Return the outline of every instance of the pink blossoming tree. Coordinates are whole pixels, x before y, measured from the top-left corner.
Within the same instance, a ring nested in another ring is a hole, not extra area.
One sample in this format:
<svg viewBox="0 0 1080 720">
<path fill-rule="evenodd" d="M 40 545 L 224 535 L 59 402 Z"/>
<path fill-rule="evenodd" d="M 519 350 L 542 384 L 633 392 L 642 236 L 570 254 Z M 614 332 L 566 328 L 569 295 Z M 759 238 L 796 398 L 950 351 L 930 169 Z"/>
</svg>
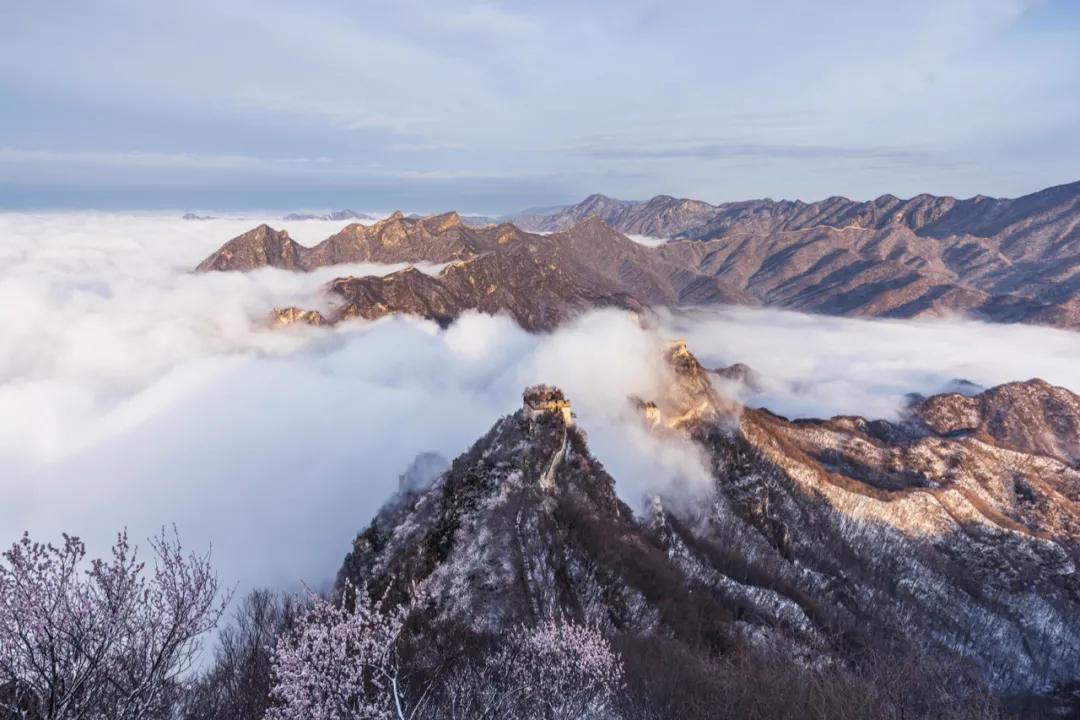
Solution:
<svg viewBox="0 0 1080 720">
<path fill-rule="evenodd" d="M 276 705 L 267 715 L 267 720 L 342 720 L 386 718 L 411 718 L 413 713 L 402 686 L 402 671 L 398 650 L 402 630 L 410 609 L 404 605 L 391 612 L 384 612 L 381 602 L 372 602 L 366 591 L 355 592 L 354 608 L 341 607 L 316 596 L 311 597 L 311 607 L 295 629 L 280 640 L 275 653 L 273 669 L 276 682 L 271 693 Z"/>
<path fill-rule="evenodd" d="M 478 661 L 454 665 L 442 677 L 436 692 L 438 711 L 430 714 L 431 718 L 484 718 L 514 720 L 580 720 L 617 717 L 615 706 L 618 694 L 625 689 L 622 660 L 599 631 L 571 623 L 550 621 L 533 628 L 524 628 L 500 641 L 493 651 Z"/>
<path fill-rule="evenodd" d="M 525 720 L 570 720 L 611 716 L 615 694 L 622 688 L 623 676 L 621 660 L 601 633 L 594 629 L 568 623 L 549 622 L 519 634 L 520 649 L 510 667 L 512 692 L 521 697 L 515 717 Z"/>
<path fill-rule="evenodd" d="M 76 537 L 64 535 L 62 545 L 34 543 L 27 534 L 0 558 L 0 710 L 9 717 L 30 720 L 142 720 L 160 715 L 173 688 L 195 660 L 203 637 L 216 626 L 227 601 L 207 558 L 185 552 L 174 530 L 171 537 L 164 532 L 149 543 L 154 552 L 152 568 L 140 561 L 125 532 L 119 535 L 108 560 L 86 561 L 85 545 Z"/>
<path fill-rule="evenodd" d="M 276 703 L 266 720 L 416 720 L 429 717 L 472 717 L 556 720 L 611 716 L 616 692 L 622 687 L 622 665 L 605 638 L 598 631 L 566 623 L 548 623 L 513 634 L 481 661 L 464 663 L 437 675 L 420 689 L 409 685 L 401 654 L 402 632 L 415 603 L 387 611 L 363 591 L 357 591 L 353 609 L 313 597 L 311 609 L 294 630 L 280 641 L 275 654 L 273 699 Z"/>
</svg>

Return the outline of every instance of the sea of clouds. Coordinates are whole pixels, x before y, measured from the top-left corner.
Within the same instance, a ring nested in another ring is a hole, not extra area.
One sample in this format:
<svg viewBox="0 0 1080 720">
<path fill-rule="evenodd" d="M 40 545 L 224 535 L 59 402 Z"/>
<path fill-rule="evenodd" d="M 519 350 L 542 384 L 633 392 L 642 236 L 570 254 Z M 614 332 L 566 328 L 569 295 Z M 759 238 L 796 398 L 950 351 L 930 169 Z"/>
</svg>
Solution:
<svg viewBox="0 0 1080 720">
<path fill-rule="evenodd" d="M 745 399 L 791 417 L 851 413 L 895 417 L 908 392 L 932 393 L 959 377 L 985 386 L 1037 376 L 1080 392 L 1080 334 L 1044 328 L 993 325 L 961 320 L 918 322 L 841 319 L 767 310 L 723 308 L 660 316 L 644 329 L 624 312 L 596 311 L 548 336 L 528 335 L 506 318 L 469 314 L 444 331 L 428 322 L 402 317 L 323 328 L 268 329 L 265 314 L 273 306 L 325 307 L 321 284 L 341 274 L 387 273 L 401 266 L 342 266 L 305 275 L 268 269 L 250 273 L 193 274 L 190 269 L 227 239 L 267 219 L 256 215 L 189 222 L 171 214 L 0 214 L 0 544 L 15 540 L 25 529 L 44 540 L 64 531 L 82 535 L 99 554 L 112 533 L 126 526 L 137 540 L 174 521 L 191 546 L 209 548 L 224 579 L 243 588 L 259 585 L 321 584 L 333 575 L 354 536 L 396 488 L 398 476 L 419 452 L 434 451 L 452 459 L 519 403 L 522 388 L 537 382 L 555 383 L 567 393 L 593 450 L 616 479 L 621 495 L 635 505 L 650 489 L 706 482 L 700 459 L 689 445 L 652 439 L 633 415 L 627 395 L 656 396 L 666 377 L 659 350 L 667 339 L 682 337 L 707 367 L 746 362 L 762 376 L 763 391 Z M 307 221 L 283 225 L 301 242 L 315 243 L 343 224 Z"/>
</svg>

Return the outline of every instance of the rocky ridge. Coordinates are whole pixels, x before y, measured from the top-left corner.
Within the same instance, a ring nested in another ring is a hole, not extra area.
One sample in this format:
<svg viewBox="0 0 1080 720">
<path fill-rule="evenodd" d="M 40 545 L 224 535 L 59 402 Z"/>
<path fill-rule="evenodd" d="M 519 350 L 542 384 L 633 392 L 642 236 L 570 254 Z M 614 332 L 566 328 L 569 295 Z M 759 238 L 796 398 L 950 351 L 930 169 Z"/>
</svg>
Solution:
<svg viewBox="0 0 1080 720">
<path fill-rule="evenodd" d="M 306 271 L 328 265 L 365 262 L 382 263 L 422 262 L 441 263 L 470 258 L 502 246 L 510 245 L 527 234 L 510 225 L 500 225 L 475 228 L 466 225 L 458 214 L 453 212 L 424 218 L 411 218 L 398 212 L 371 225 L 352 223 L 313 247 L 307 247 L 293 241 L 285 230 L 276 230 L 266 225 L 261 225 L 229 241 L 198 265 L 196 271 L 246 271 L 266 266 L 295 271 Z"/>
<path fill-rule="evenodd" d="M 646 202 L 622 201 L 595 195 L 574 206 L 512 216 L 524 229 L 555 232 L 594 215 L 621 232 L 696 242 L 672 242 L 658 251 L 669 259 L 743 289 L 765 304 L 830 313 L 898 317 L 967 313 L 997 321 L 1038 323 L 1076 328 L 1080 322 L 1080 275 L 1080 183 L 1071 183 L 1010 200 L 978 196 L 965 200 L 923 194 L 906 200 L 887 194 L 866 203 L 836 196 L 817 202 L 758 200 L 714 205 L 696 200 L 657 196 Z"/>
<path fill-rule="evenodd" d="M 647 201 L 623 201 L 595 193 L 577 204 L 509 215 L 505 219 L 531 231 L 550 232 L 566 229 L 593 215 L 622 232 L 677 239 L 710 240 L 729 235 L 763 235 L 822 227 L 877 230 L 903 226 L 923 236 L 941 239 L 956 235 L 987 238 L 1006 235 L 1013 245 L 1023 244 L 1021 237 L 1035 235 L 1047 240 L 1052 235 L 1067 235 L 1074 225 L 1073 217 L 1080 194 L 1080 181 L 1045 189 L 1016 199 L 977 196 L 966 199 L 924 193 L 906 200 L 889 194 L 864 202 L 837 196 L 814 202 L 763 199 L 713 204 L 698 200 L 659 195 Z"/>
<path fill-rule="evenodd" d="M 972 672 L 1002 696 L 1066 697 L 1080 666 L 1080 589 L 1075 568 L 1080 555 L 1080 480 L 1074 444 L 1080 397 L 1038 381 L 999 386 L 970 398 L 954 394 L 919 400 L 901 422 L 884 422 L 855 417 L 794 421 L 742 406 L 721 394 L 684 343 L 666 350 L 673 381 L 662 396 L 635 400 L 653 431 L 689 437 L 704 453 L 715 484 L 704 491 L 670 491 L 653 497 L 642 518 L 615 495 L 615 481 L 591 453 L 564 396 L 553 387 L 530 388 L 520 411 L 503 418 L 426 490 L 403 492 L 358 537 L 338 576 L 400 598 L 421 587 L 432 626 L 466 627 L 483 634 L 551 618 L 575 619 L 615 634 L 668 637 L 719 654 L 739 644 L 772 648 L 804 663 L 842 662 L 863 647 L 909 641 Z"/>
</svg>

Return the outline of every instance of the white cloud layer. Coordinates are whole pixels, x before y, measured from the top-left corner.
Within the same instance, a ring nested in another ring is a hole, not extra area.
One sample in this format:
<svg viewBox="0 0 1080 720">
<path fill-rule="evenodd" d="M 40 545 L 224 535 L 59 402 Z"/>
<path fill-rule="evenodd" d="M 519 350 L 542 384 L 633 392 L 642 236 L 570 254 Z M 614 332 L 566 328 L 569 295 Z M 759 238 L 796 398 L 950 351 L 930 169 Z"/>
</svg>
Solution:
<svg viewBox="0 0 1080 720">
<path fill-rule="evenodd" d="M 858 414 L 871 417 L 895 418 L 908 393 L 931 394 L 949 389 L 953 380 L 967 380 L 983 387 L 1037 377 L 1080 393 L 1080 366 L 1074 361 L 1080 351 L 1080 333 L 1045 327 L 985 323 L 964 319 L 940 320 L 872 320 L 814 315 L 767 309 L 726 308 L 677 316 L 665 315 L 663 331 L 683 337 L 704 364 L 717 367 L 744 361 L 762 376 L 763 391 L 747 399 L 748 404 L 765 407 L 790 417 L 825 417 L 842 414 Z"/>
<path fill-rule="evenodd" d="M 319 286 L 333 274 L 389 271 L 388 266 L 335 268 L 308 275 L 266 270 L 249 274 L 192 274 L 189 269 L 224 240 L 254 225 L 259 217 L 192 222 L 154 215 L 65 214 L 61 215 L 0 215 L 0 506 L 0 542 L 12 541 L 26 528 L 42 539 L 64 530 L 83 535 L 100 549 L 108 534 L 125 525 L 142 538 L 164 523 L 176 522 L 194 546 L 212 545 L 223 578 L 238 585 L 319 583 L 333 574 L 352 537 L 393 490 L 398 476 L 418 452 L 433 450 L 453 458 L 520 402 L 520 390 L 536 381 L 557 384 L 567 392 L 594 451 L 618 480 L 621 494 L 633 503 L 647 487 L 702 479 L 702 469 L 688 447 L 655 444 L 632 418 L 627 395 L 655 396 L 664 375 L 657 350 L 663 338 L 684 337 L 707 366 L 744 361 L 764 375 L 765 391 L 750 400 L 787 415 L 850 413 L 889 416 L 909 391 L 932 392 L 958 376 L 986 385 L 1035 375 L 1080 391 L 1080 333 L 959 321 L 924 323 L 837 319 L 761 310 L 726 309 L 678 316 L 664 314 L 654 330 L 642 330 L 626 314 L 595 312 L 549 336 L 529 336 L 505 318 L 469 315 L 443 332 L 430 323 L 401 318 L 322 329 L 267 330 L 262 324 L 268 307 L 287 304 L 319 305 Z M 303 242 L 313 243 L 341 225 L 311 221 L 285 225 Z"/>
</svg>

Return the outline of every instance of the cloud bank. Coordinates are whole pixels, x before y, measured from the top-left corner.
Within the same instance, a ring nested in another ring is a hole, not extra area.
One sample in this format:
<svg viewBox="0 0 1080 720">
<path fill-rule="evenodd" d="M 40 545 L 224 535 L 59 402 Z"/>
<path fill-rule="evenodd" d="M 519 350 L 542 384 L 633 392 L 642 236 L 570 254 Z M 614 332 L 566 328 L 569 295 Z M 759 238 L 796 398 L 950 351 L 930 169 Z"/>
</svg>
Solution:
<svg viewBox="0 0 1080 720">
<path fill-rule="evenodd" d="M 825 417 L 847 413 L 879 418 L 895 418 L 909 392 L 929 394 L 951 390 L 954 380 L 966 380 L 985 387 L 1037 377 L 1080 393 L 1080 368 L 1074 360 L 1080 350 L 1080 333 L 1037 326 L 992 324 L 964 319 L 928 320 L 868 320 L 746 308 L 726 308 L 678 315 L 664 314 L 663 331 L 683 337 L 704 364 L 717 367 L 744 361 L 762 376 L 763 391 L 747 398 L 747 402 L 792 417 Z"/>
<path fill-rule="evenodd" d="M 762 310 L 722 309 L 690 314 L 665 314 L 647 331 L 619 311 L 594 312 L 549 336 L 529 336 L 506 318 L 469 315 L 445 330 L 410 317 L 351 323 L 330 329 L 268 330 L 262 321 L 271 305 L 320 305 L 319 286 L 334 274 L 391 271 L 389 266 L 340 267 L 307 275 L 268 270 L 247 274 L 192 274 L 189 269 L 225 239 L 254 225 L 259 217 L 192 222 L 156 215 L 71 214 L 67 215 L 0 215 L 0 304 L 6 311 L 0 330 L 0 542 L 12 541 L 26 528 L 42 539 L 67 529 L 102 548 L 110 533 L 126 524 L 135 537 L 145 537 L 162 524 L 175 522 L 195 547 L 212 546 L 222 577 L 241 586 L 318 584 L 333 574 L 354 535 L 395 489 L 398 477 L 419 452 L 434 451 L 452 459 L 519 403 L 522 388 L 539 381 L 559 385 L 567 394 L 596 454 L 617 480 L 620 494 L 635 503 L 647 488 L 700 481 L 704 472 L 690 447 L 656 444 L 633 418 L 627 395 L 656 396 L 665 376 L 658 350 L 664 340 L 683 336 L 707 366 L 747 362 L 764 377 L 764 391 L 747 400 L 787 415 L 894 414 L 906 392 L 934 392 L 958 376 L 984 385 L 1036 376 L 1080 391 L 1080 335 L 1041 328 L 993 326 L 963 321 L 925 323 L 839 319 Z M 319 240 L 341 224 L 308 221 L 284 225 L 305 244 Z"/>
</svg>

